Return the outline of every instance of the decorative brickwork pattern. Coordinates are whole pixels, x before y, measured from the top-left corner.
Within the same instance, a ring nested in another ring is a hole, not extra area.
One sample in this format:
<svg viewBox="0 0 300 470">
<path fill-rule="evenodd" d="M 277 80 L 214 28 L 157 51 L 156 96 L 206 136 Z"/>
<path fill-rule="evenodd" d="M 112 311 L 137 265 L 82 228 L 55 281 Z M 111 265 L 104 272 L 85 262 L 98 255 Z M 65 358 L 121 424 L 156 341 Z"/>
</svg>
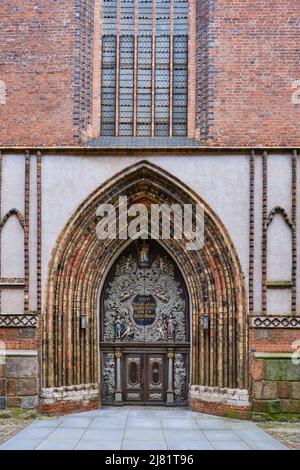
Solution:
<svg viewBox="0 0 300 470">
<path fill-rule="evenodd" d="M 0 327 L 13 328 L 37 327 L 38 325 L 38 316 L 34 314 L 30 314 L 26 315 L 22 314 L 0 314 Z"/>
<path fill-rule="evenodd" d="M 295 314 L 297 310 L 297 193 L 297 152 L 295 149 L 292 156 L 292 210 L 291 221 L 293 226 L 292 237 L 292 289 L 291 310 Z"/>
<path fill-rule="evenodd" d="M 288 316 L 269 316 L 265 317 L 261 316 L 255 316 L 250 319 L 250 323 L 252 327 L 259 328 L 300 328 L 300 317 Z"/>
<path fill-rule="evenodd" d="M 254 303 L 253 293 L 254 285 L 254 257 L 255 235 L 255 179 L 255 152 L 251 151 L 249 159 L 249 313 L 252 314 L 253 313 Z"/>
<path fill-rule="evenodd" d="M 74 0 L 75 18 L 75 56 L 74 60 L 75 68 L 74 80 L 73 113 L 74 138 L 76 143 L 80 143 L 82 139 L 83 133 L 87 131 L 92 124 L 93 88 L 93 49 L 94 27 L 94 0 Z"/>
<path fill-rule="evenodd" d="M 125 246 L 121 240 L 99 241 L 96 235 L 96 209 L 100 203 L 118 203 L 118 196 L 127 194 L 129 206 L 132 201 L 143 203 L 202 203 L 199 197 L 172 176 L 149 162 L 140 162 L 124 170 L 98 189 L 80 206 L 59 237 L 49 271 L 47 294 L 47 308 L 45 312 L 43 351 L 43 387 L 70 386 L 76 384 L 98 383 L 98 349 L 97 326 L 98 320 L 97 301 L 100 283 L 107 272 L 111 259 L 117 256 Z M 224 227 L 208 206 L 204 203 L 205 211 L 206 243 L 201 251 L 185 251 L 183 240 L 164 240 L 163 244 L 180 265 L 191 294 L 192 327 L 193 337 L 192 383 L 213 386 L 233 388 L 247 388 L 247 325 L 243 276 L 234 248 Z M 87 329 L 83 331 L 79 328 L 82 311 L 87 315 Z M 209 314 L 210 332 L 203 328 L 203 313 Z"/>
<path fill-rule="evenodd" d="M 264 152 L 262 158 L 262 248 L 261 255 L 262 259 L 261 263 L 262 275 L 262 312 L 265 314 L 267 311 L 267 248 L 267 227 L 268 205 L 268 173 L 267 156 L 267 152 Z"/>
<path fill-rule="evenodd" d="M 9 210 L 5 216 L 0 220 L 0 229 L 2 229 L 4 225 L 11 216 L 16 216 L 18 219 L 23 229 L 24 229 L 25 223 L 24 218 L 20 211 L 18 209 L 14 208 L 10 210 Z"/>
<path fill-rule="evenodd" d="M 42 156 L 40 152 L 38 152 L 37 157 L 37 171 L 36 178 L 37 192 L 37 236 L 37 258 L 36 262 L 37 282 L 37 313 L 40 315 L 42 312 L 42 286 L 41 282 L 42 260 Z"/>
<path fill-rule="evenodd" d="M 197 137 L 206 142 L 207 142 L 210 136 L 210 129 L 213 125 L 214 117 L 214 75 L 219 72 L 214 69 L 214 63 L 210 50 L 213 46 L 215 37 L 214 32 L 214 20 L 215 2 L 207 0 L 198 0 L 196 3 L 196 21 L 197 25 L 196 36 L 197 40 L 196 45 L 196 119 Z"/>
<path fill-rule="evenodd" d="M 30 222 L 30 162 L 31 164 L 29 152 L 26 152 L 25 159 L 25 172 L 24 205 L 24 284 L 24 313 L 27 314 L 29 313 L 29 283 L 30 269 L 29 246 Z"/>
</svg>

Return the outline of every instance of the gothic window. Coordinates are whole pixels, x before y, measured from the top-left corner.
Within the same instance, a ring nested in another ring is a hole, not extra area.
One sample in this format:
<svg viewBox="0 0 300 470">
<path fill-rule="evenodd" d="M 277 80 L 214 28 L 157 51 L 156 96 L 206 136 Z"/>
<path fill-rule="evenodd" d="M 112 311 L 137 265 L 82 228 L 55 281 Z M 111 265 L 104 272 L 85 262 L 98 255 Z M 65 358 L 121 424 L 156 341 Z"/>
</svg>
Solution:
<svg viewBox="0 0 300 470">
<path fill-rule="evenodd" d="M 174 137 L 188 135 L 187 117 L 188 101 L 188 51 L 189 29 L 189 0 L 103 0 L 101 18 L 101 79 L 100 136 Z"/>
</svg>

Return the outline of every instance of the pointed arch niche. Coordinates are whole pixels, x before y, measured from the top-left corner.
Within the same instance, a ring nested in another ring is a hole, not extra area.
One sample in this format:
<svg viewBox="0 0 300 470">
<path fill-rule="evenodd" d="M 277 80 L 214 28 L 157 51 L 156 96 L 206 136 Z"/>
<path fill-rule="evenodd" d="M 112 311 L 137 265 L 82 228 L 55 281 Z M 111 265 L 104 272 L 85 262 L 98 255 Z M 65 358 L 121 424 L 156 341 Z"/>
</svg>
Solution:
<svg viewBox="0 0 300 470">
<path fill-rule="evenodd" d="M 223 224 L 204 201 L 176 178 L 151 163 L 142 161 L 124 170 L 101 186 L 84 201 L 74 214 L 58 238 L 49 267 L 46 306 L 44 314 L 44 327 L 41 408 L 47 411 L 70 408 L 72 400 L 74 406 L 94 407 L 99 405 L 99 386 L 102 372 L 99 359 L 100 326 L 98 320 L 100 290 L 111 266 L 111 262 L 125 249 L 127 240 L 99 240 L 96 235 L 96 226 L 99 220 L 96 216 L 97 207 L 102 203 L 109 203 L 117 206 L 119 196 L 127 196 L 129 205 L 133 203 L 204 204 L 205 246 L 199 251 L 186 251 L 184 240 L 161 240 L 162 246 L 180 266 L 190 297 L 191 351 L 190 394 L 198 394 L 200 398 L 202 392 L 217 391 L 216 387 L 223 389 L 248 389 L 248 366 L 247 362 L 248 334 L 243 274 L 235 249 Z M 64 396 L 68 396 L 68 403 L 64 402 Z M 226 402 L 224 391 L 221 399 Z M 82 315 L 85 319 L 82 329 Z"/>
<path fill-rule="evenodd" d="M 266 225 L 267 231 L 267 264 L 268 312 L 276 314 L 285 314 L 291 312 L 291 299 L 292 277 L 292 264 L 293 260 L 292 251 L 292 241 L 295 228 L 285 210 L 279 206 L 275 206 L 269 214 Z"/>
</svg>

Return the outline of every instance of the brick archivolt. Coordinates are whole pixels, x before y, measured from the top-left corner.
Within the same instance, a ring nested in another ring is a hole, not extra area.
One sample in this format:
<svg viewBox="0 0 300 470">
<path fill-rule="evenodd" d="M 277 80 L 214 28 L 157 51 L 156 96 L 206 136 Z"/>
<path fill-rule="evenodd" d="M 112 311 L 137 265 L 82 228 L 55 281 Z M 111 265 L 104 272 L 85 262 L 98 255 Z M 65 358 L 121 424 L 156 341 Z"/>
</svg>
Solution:
<svg viewBox="0 0 300 470">
<path fill-rule="evenodd" d="M 183 240 L 162 240 L 161 244 L 173 257 L 179 265 L 189 290 L 191 302 L 192 346 L 191 384 L 233 388 L 247 388 L 247 329 L 245 296 L 242 271 L 233 245 L 222 223 L 207 205 L 193 192 L 173 176 L 147 162 L 141 162 L 124 170 L 101 186 L 82 203 L 58 238 L 49 268 L 46 309 L 43 318 L 44 331 L 43 352 L 43 387 L 58 387 L 99 382 L 98 316 L 99 291 L 112 262 L 128 244 L 125 240 L 99 240 L 96 235 L 97 218 L 96 213 L 99 204 L 106 203 L 117 205 L 119 196 L 127 196 L 129 205 L 133 203 L 203 204 L 205 209 L 205 245 L 200 251 L 187 251 Z M 80 316 L 87 315 L 87 329 L 80 330 Z M 203 314 L 209 314 L 209 330 L 204 329 Z"/>
</svg>

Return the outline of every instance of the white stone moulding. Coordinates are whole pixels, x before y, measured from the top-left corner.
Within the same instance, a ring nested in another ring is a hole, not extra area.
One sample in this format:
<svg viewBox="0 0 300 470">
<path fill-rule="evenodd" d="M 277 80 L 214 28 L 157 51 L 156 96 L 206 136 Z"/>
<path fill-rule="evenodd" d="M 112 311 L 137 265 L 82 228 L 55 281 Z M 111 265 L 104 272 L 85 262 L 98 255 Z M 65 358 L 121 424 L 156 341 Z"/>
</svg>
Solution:
<svg viewBox="0 0 300 470">
<path fill-rule="evenodd" d="M 208 402 L 220 403 L 224 403 L 236 406 L 245 407 L 250 406 L 249 395 L 248 390 L 244 389 L 235 389 L 215 387 L 196 385 L 191 385 L 189 393 L 189 398 Z"/>
</svg>

